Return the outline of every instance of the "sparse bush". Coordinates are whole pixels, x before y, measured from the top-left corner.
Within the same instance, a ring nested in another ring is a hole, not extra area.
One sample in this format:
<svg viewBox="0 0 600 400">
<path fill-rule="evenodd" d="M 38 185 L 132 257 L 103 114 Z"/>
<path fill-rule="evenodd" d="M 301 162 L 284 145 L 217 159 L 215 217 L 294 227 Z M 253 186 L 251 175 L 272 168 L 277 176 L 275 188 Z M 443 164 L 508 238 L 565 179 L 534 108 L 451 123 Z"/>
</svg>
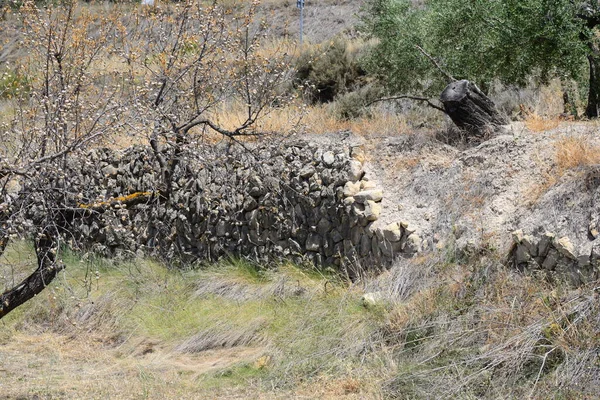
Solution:
<svg viewBox="0 0 600 400">
<path fill-rule="evenodd" d="M 359 88 L 358 90 L 344 93 L 336 96 L 335 100 L 330 106 L 330 111 L 338 118 L 344 120 L 349 120 L 361 117 L 368 117 L 372 116 L 371 111 L 368 107 L 370 103 L 378 98 L 382 96 L 382 89 L 375 85 L 370 85 Z"/>
<path fill-rule="evenodd" d="M 359 50 L 349 50 L 346 42 L 338 38 L 326 44 L 311 46 L 299 56 L 296 62 L 296 86 L 304 88 L 309 102 L 320 103 L 331 102 L 337 97 L 355 89 L 364 84 L 366 72 L 361 66 L 358 60 Z"/>
</svg>

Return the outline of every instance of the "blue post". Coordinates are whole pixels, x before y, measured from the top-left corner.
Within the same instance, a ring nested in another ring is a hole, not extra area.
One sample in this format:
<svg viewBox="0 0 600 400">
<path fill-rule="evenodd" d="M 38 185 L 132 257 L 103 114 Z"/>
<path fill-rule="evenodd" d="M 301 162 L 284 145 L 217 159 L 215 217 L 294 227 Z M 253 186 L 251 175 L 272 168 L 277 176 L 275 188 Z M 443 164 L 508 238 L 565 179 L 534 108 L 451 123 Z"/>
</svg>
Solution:
<svg viewBox="0 0 600 400">
<path fill-rule="evenodd" d="M 301 9 L 300 10 L 300 34 L 299 32 L 300 38 L 300 45 L 304 44 L 303 43 L 303 11 L 305 3 L 305 0 L 297 0 L 297 8 Z"/>
</svg>

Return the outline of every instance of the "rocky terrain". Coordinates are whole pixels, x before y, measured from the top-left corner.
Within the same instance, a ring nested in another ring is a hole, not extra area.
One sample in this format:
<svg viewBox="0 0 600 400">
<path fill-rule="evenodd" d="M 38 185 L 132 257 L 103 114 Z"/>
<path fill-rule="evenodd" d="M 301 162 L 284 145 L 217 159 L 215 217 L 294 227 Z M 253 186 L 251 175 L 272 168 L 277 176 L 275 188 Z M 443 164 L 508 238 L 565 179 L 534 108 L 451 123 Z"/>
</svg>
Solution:
<svg viewBox="0 0 600 400">
<path fill-rule="evenodd" d="M 283 258 L 308 259 L 318 265 L 343 267 L 351 276 L 390 264 L 395 257 L 410 257 L 418 253 L 441 251 L 459 255 L 493 250 L 519 269 L 540 269 L 551 275 L 557 272 L 576 284 L 595 278 L 600 257 L 597 202 L 600 195 L 598 169 L 593 159 L 576 160 L 597 148 L 593 125 L 566 125 L 547 132 L 535 133 L 516 123 L 479 145 L 450 146 L 428 134 L 408 134 L 389 137 L 360 137 L 347 132 L 289 138 L 283 144 L 257 143 L 249 150 L 224 145 L 187 153 L 175 173 L 173 197 L 165 204 L 154 195 L 160 191 L 159 168 L 149 148 L 136 147 L 120 151 L 95 149 L 84 157 L 72 159 L 64 175 L 58 175 L 56 185 L 67 187 L 80 198 L 77 207 L 87 212 L 73 222 L 74 243 L 106 256 L 158 253 L 172 260 L 214 260 L 229 255 L 249 257 L 261 262 Z M 126 206 L 127 200 L 141 198 L 135 205 Z"/>
</svg>

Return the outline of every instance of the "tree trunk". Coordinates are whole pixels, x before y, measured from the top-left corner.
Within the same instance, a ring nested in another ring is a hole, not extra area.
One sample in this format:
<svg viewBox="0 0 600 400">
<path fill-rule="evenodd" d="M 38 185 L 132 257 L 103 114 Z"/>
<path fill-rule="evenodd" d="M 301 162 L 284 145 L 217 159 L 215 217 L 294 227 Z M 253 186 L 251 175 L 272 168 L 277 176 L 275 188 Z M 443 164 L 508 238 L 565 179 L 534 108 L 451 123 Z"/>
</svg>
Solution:
<svg viewBox="0 0 600 400">
<path fill-rule="evenodd" d="M 455 124 L 460 128 L 475 134 L 481 134 L 488 128 L 508 124 L 507 118 L 500 113 L 493 102 L 473 83 L 467 80 L 453 81 L 445 88 L 440 97 L 440 101 L 443 103 L 445 111 Z"/>
<path fill-rule="evenodd" d="M 36 270 L 28 277 L 15 287 L 6 291 L 0 295 L 0 319 L 7 315 L 11 311 L 34 297 L 47 287 L 57 274 L 63 267 L 56 264 L 56 255 L 58 248 L 55 236 L 46 231 L 40 237 L 36 242 L 36 250 L 38 266 Z"/>
<path fill-rule="evenodd" d="M 600 100 L 600 53 L 596 47 L 597 46 L 592 46 L 592 54 L 588 55 L 588 59 L 590 72 L 589 79 L 589 87 L 588 102 L 585 114 L 587 118 L 596 118 L 599 116 Z"/>
</svg>

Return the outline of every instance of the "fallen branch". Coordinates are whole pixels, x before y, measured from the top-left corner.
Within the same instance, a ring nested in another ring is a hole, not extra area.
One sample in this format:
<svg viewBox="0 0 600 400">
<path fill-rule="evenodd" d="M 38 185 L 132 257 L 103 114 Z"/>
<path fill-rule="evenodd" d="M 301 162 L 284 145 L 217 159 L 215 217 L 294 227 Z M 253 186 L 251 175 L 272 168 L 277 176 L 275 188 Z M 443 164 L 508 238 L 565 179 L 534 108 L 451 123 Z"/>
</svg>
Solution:
<svg viewBox="0 0 600 400">
<path fill-rule="evenodd" d="M 400 96 L 395 96 L 382 98 L 374 100 L 366 104 L 365 107 L 367 107 L 375 103 L 385 101 L 391 101 L 405 99 L 424 102 L 429 106 L 433 108 L 446 114 L 446 110 L 442 107 L 435 104 L 428 98 L 416 96 L 406 95 L 398 95 Z"/>
</svg>

